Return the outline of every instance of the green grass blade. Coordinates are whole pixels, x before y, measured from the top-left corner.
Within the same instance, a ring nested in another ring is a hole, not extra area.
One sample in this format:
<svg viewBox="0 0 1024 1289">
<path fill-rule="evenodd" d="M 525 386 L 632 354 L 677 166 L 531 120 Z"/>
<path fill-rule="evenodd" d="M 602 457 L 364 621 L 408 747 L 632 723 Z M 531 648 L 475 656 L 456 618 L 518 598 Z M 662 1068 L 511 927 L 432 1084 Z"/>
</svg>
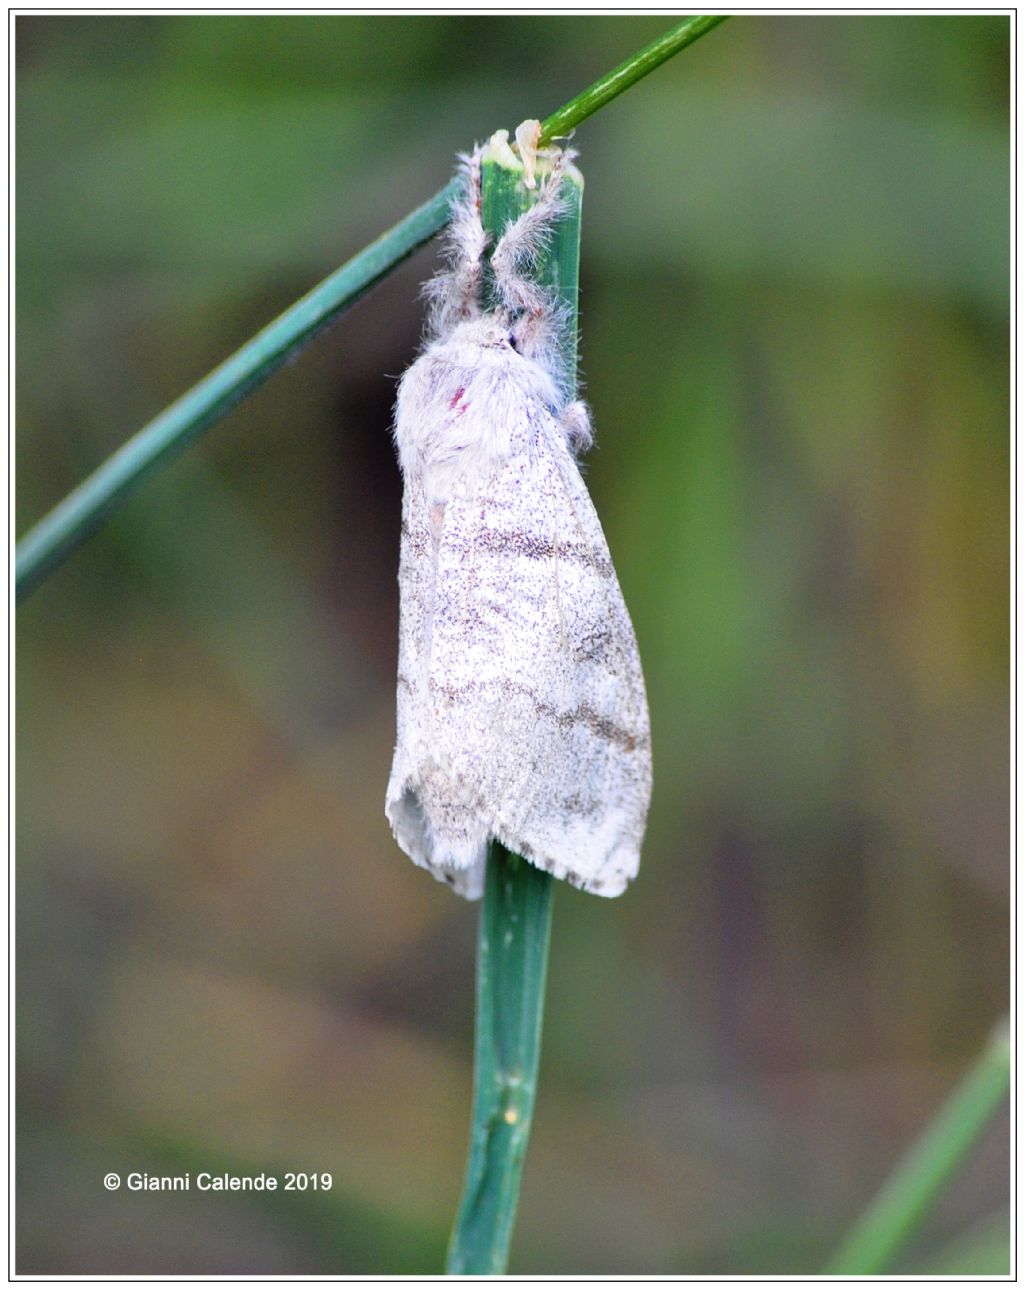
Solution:
<svg viewBox="0 0 1024 1289">
<path fill-rule="evenodd" d="M 464 1191 L 449 1250 L 447 1272 L 454 1275 L 501 1274 L 505 1272 L 535 1100 L 554 882 L 550 876 L 495 843 L 489 854 L 484 898 L 481 906 L 478 943 L 474 1097 L 469 1158 Z"/>
<path fill-rule="evenodd" d="M 506 1266 L 532 1119 L 539 1057 L 554 878 L 495 843 L 489 852 L 478 945 L 474 1098 L 466 1182 L 449 1249 L 448 1274 L 503 1274 Z M 563 379 L 567 390 L 576 390 L 576 331 L 582 191 L 582 178 L 575 170 L 563 180 L 561 194 L 567 210 L 535 268 L 536 278 L 554 291 L 569 310 L 571 326 L 561 358 Z M 485 157 L 482 168 L 482 215 L 493 246 L 504 227 L 537 198 L 522 184 L 522 166 Z"/>
<path fill-rule="evenodd" d="M 147 475 L 190 443 L 248 393 L 260 385 L 296 351 L 446 224 L 450 203 L 458 188 L 454 181 L 331 275 L 142 429 L 41 520 L 18 543 L 16 554 L 16 593 L 19 601 L 57 567 Z M 543 125 L 545 139 L 567 131 L 654 68 L 723 20 L 721 16 L 687 18 L 546 119 Z"/>
<path fill-rule="evenodd" d="M 261 384 L 304 344 L 351 306 L 398 264 L 439 231 L 448 222 L 450 203 L 460 190 L 455 180 L 325 279 L 137 433 L 39 522 L 18 544 L 16 558 L 16 590 L 20 599 L 58 565 L 144 477 L 189 443 L 253 389 Z"/>
<path fill-rule="evenodd" d="M 1001 1025 L 983 1052 L 844 1241 L 825 1271 L 830 1275 L 871 1276 L 890 1270 L 897 1254 L 917 1230 L 1006 1097 L 1011 1085 L 1011 1055 L 1008 1029 Z"/>
<path fill-rule="evenodd" d="M 684 19 L 582 92 L 542 122 L 541 135 L 542 143 L 568 134 L 581 122 L 677 53 L 723 22 L 730 15 L 694 15 Z"/>
</svg>

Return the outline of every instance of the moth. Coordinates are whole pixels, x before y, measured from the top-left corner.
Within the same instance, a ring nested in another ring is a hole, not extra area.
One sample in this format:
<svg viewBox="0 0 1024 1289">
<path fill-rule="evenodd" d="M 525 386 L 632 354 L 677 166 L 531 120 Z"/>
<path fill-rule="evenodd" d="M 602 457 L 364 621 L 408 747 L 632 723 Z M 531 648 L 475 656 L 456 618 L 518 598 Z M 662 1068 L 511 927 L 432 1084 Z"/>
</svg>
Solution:
<svg viewBox="0 0 1024 1289">
<path fill-rule="evenodd" d="M 595 894 L 617 896 L 637 873 L 651 790 L 650 720 L 637 643 L 599 521 L 575 458 L 592 440 L 589 411 L 566 387 L 561 358 L 569 317 L 555 299 L 530 274 L 565 208 L 560 192 L 575 153 L 551 149 L 534 205 L 506 227 L 487 258 L 488 239 L 481 221 L 481 167 L 485 148 L 460 159 L 463 188 L 447 237 L 444 269 L 424 288 L 430 303 L 424 348 L 399 383 L 393 430 L 404 486 L 399 580 L 400 620 L 396 745 L 385 810 L 399 846 L 417 863 L 470 899 L 482 894 L 487 845 L 494 838 L 541 869 Z M 487 146 L 509 146 L 503 130 Z M 485 274 L 489 274 L 491 308 L 485 304 Z"/>
</svg>

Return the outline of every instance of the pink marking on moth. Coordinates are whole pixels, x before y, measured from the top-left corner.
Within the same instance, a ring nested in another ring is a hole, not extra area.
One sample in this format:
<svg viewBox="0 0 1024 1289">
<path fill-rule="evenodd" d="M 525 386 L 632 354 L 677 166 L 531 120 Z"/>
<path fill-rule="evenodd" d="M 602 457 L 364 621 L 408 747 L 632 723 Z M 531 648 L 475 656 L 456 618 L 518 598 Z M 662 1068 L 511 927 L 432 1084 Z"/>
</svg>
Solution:
<svg viewBox="0 0 1024 1289">
<path fill-rule="evenodd" d="M 469 403 L 461 403 L 465 393 L 465 388 L 460 386 L 451 399 L 449 405 L 450 409 L 455 410 L 459 416 L 464 415 L 468 409 Z"/>
</svg>

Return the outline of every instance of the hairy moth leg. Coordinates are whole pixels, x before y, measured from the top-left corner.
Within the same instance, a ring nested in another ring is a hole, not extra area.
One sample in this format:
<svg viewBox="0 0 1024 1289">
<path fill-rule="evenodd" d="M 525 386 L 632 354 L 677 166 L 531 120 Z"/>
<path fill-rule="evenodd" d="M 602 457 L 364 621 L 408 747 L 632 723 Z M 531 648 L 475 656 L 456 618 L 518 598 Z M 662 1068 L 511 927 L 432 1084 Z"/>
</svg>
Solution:
<svg viewBox="0 0 1024 1289">
<path fill-rule="evenodd" d="M 550 239 L 553 225 L 564 212 L 565 206 L 560 196 L 561 181 L 570 155 L 559 151 L 550 173 L 542 184 L 537 202 L 507 227 L 497 242 L 491 260 L 495 291 L 502 305 L 512 314 L 522 314 L 529 330 L 529 319 L 543 319 L 551 312 L 550 296 L 531 279 L 531 272 Z"/>
<path fill-rule="evenodd" d="M 481 165 L 482 149 L 476 148 L 473 153 L 459 157 L 465 191 L 456 206 L 444 242 L 444 254 L 449 266 L 424 285 L 423 293 L 429 302 L 427 336 L 431 339 L 442 339 L 457 323 L 481 317 L 484 259 L 488 238 L 481 219 Z"/>
</svg>

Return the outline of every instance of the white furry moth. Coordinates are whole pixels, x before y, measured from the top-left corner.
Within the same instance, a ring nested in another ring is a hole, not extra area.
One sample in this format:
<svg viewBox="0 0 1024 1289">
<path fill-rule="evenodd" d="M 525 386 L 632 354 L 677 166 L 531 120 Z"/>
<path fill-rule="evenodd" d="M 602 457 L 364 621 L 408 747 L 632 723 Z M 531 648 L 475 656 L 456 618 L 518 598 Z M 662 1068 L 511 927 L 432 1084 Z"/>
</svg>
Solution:
<svg viewBox="0 0 1024 1289">
<path fill-rule="evenodd" d="M 482 894 L 487 843 L 494 838 L 545 871 L 596 894 L 618 896 L 637 872 L 651 789 L 649 717 L 636 641 L 600 524 L 573 454 L 592 442 L 588 409 L 566 392 L 559 364 L 568 319 L 553 297 L 529 276 L 565 208 L 559 192 L 574 154 L 551 149 L 536 204 L 506 227 L 486 264 L 487 237 L 481 219 L 481 170 L 484 148 L 461 160 L 465 188 L 447 238 L 447 268 L 424 288 L 431 302 L 425 347 L 399 384 L 393 432 L 404 482 L 400 572 L 400 628 L 396 747 L 385 808 L 398 843 L 414 861 L 470 899 Z M 506 131 L 487 146 L 508 151 Z"/>
</svg>

